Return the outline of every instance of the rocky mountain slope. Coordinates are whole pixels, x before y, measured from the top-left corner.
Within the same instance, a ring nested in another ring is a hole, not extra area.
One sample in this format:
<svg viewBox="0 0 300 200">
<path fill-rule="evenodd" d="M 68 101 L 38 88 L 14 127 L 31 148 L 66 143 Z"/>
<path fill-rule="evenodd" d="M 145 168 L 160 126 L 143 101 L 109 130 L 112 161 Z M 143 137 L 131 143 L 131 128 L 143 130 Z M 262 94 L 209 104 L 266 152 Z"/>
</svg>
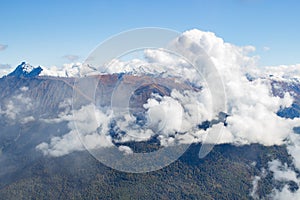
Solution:
<svg viewBox="0 0 300 200">
<path fill-rule="evenodd" d="M 56 136 L 61 136 L 68 131 L 67 123 L 63 121 L 55 124 L 47 123 L 42 119 L 54 118 L 72 107 L 72 100 L 75 78 L 37 76 L 41 69 L 37 68 L 26 71 L 24 62 L 16 70 L 7 76 L 0 79 L 0 103 L 1 107 L 0 124 L 1 128 L 0 135 L 0 199 L 138 199 L 246 199 L 268 197 L 274 187 L 279 189 L 281 185 L 272 179 L 272 172 L 268 171 L 268 162 L 277 159 L 285 163 L 291 164 L 292 160 L 284 146 L 264 146 L 257 144 L 242 146 L 236 146 L 227 144 L 217 145 L 209 155 L 203 159 L 199 159 L 198 154 L 201 144 L 192 144 L 180 159 L 168 166 L 157 171 L 140 174 L 123 173 L 107 167 L 95 159 L 86 151 L 76 152 L 60 157 L 49 157 L 36 150 L 37 145 Z M 158 81 L 165 86 L 150 82 L 136 90 L 131 100 L 131 107 L 133 111 L 140 109 L 152 93 L 168 96 L 171 89 L 175 88 L 179 90 L 200 90 L 192 87 L 187 83 L 181 83 L 168 79 L 162 79 Z M 147 77 L 114 74 L 95 77 L 99 80 L 97 90 L 99 105 L 109 105 L 113 90 L 120 81 L 130 85 L 139 81 L 147 82 Z M 294 95 L 295 101 L 292 107 L 280 110 L 278 114 L 284 117 L 292 118 L 300 115 L 299 109 L 300 101 L 300 84 L 275 81 L 272 84 L 274 94 L 280 96 L 287 90 Z M 261 180 L 253 194 L 254 187 L 253 182 L 255 176 L 260 176 Z M 297 185 L 293 182 L 289 182 L 290 190 L 298 190 Z M 145 143 L 141 145 L 150 145 Z"/>
</svg>

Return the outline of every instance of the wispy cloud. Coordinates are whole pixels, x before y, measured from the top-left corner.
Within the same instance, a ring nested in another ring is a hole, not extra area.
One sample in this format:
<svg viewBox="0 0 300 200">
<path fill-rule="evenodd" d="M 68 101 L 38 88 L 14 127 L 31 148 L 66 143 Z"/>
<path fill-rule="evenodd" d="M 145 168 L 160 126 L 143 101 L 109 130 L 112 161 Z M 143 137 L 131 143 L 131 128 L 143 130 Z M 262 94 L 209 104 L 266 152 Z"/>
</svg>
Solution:
<svg viewBox="0 0 300 200">
<path fill-rule="evenodd" d="M 32 99 L 26 96 L 25 93 L 28 89 L 27 87 L 24 87 L 20 88 L 21 93 L 18 94 L 13 96 L 8 100 L 5 100 L 3 104 L 1 106 L 0 111 L 1 117 L 3 117 L 7 120 L 12 124 L 18 123 L 24 124 L 29 122 L 34 121 L 34 117 L 30 115 L 28 115 L 30 111 L 30 110 L 34 108 L 34 103 L 33 105 Z"/>
<path fill-rule="evenodd" d="M 7 49 L 8 45 L 0 44 L 0 51 L 3 51 Z"/>
<path fill-rule="evenodd" d="M 267 46 L 264 46 L 263 49 L 263 51 L 269 51 L 271 48 Z"/>
<path fill-rule="evenodd" d="M 67 61 L 73 62 L 79 59 L 79 56 L 78 55 L 74 55 L 71 54 L 63 56 L 63 58 L 69 60 Z"/>
<path fill-rule="evenodd" d="M 0 62 L 0 78 L 6 75 L 12 71 L 12 66 L 8 64 L 1 64 Z"/>
<path fill-rule="evenodd" d="M 11 67 L 11 65 L 7 64 L 0 64 L 0 69 L 10 69 Z"/>
</svg>

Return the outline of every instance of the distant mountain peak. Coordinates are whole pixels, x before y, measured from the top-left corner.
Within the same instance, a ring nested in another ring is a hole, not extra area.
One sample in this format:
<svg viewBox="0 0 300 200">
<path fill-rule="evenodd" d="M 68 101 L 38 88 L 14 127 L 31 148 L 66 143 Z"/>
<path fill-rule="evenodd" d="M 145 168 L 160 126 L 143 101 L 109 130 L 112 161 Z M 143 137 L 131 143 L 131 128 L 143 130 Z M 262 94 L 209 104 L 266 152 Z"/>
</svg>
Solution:
<svg viewBox="0 0 300 200">
<path fill-rule="evenodd" d="M 35 77 L 39 75 L 42 71 L 43 70 L 40 66 L 36 67 L 36 68 L 29 64 L 25 62 L 22 62 L 21 64 L 17 66 L 15 70 L 9 74 L 8 75 L 8 76 L 23 77 Z"/>
</svg>

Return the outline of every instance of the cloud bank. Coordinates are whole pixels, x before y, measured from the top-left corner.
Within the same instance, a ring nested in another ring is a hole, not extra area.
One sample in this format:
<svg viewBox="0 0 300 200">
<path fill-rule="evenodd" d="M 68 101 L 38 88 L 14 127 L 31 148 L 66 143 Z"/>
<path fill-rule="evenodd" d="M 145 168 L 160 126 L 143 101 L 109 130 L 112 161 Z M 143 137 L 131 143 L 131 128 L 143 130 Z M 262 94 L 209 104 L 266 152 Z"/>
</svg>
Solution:
<svg viewBox="0 0 300 200">
<path fill-rule="evenodd" d="M 293 132 L 293 127 L 299 123 L 299 119 L 287 119 L 277 116 L 277 111 L 284 107 L 288 107 L 293 103 L 293 98 L 287 92 L 283 98 L 273 96 L 271 90 L 271 81 L 267 79 L 257 79 L 250 81 L 246 75 L 258 71 L 255 65 L 257 60 L 257 56 L 248 56 L 249 53 L 254 51 L 255 47 L 249 46 L 239 47 L 225 42 L 213 33 L 196 30 L 192 30 L 184 33 L 178 39 L 174 45 L 180 46 L 191 50 L 190 55 L 196 51 L 192 50 L 194 43 L 204 49 L 222 76 L 223 81 L 227 97 L 227 108 L 226 113 L 230 116 L 226 119 L 227 124 L 224 128 L 223 134 L 219 141 L 214 141 L 219 144 L 224 143 L 233 143 L 239 145 L 258 143 L 265 145 L 278 145 L 283 144 L 285 139 Z M 168 54 L 160 50 L 145 50 L 145 60 L 132 59 L 128 61 L 114 60 L 109 64 L 108 73 L 161 74 L 168 72 L 168 75 L 176 77 L 183 77 L 193 83 L 199 81 L 195 75 L 195 69 L 189 66 L 187 62 L 183 59 L 174 59 L 173 55 Z M 78 74 L 82 65 L 78 64 L 65 65 L 66 70 L 59 75 L 64 75 L 69 72 L 71 75 Z M 196 133 L 185 133 L 190 135 L 198 141 L 203 141 L 204 136 L 208 131 L 201 130 Z M 208 130 L 213 132 L 219 126 L 224 126 L 221 124 L 217 124 Z M 44 70 L 42 73 L 50 75 L 53 70 Z M 266 68 L 266 73 L 270 72 L 271 68 Z M 297 67 L 293 68 L 291 73 L 294 73 Z M 278 69 L 278 73 L 284 70 Z M 198 103 L 204 100 L 203 97 Z M 199 137 L 194 136 L 199 134 Z"/>
<path fill-rule="evenodd" d="M 61 156 L 76 151 L 84 149 L 80 139 L 90 148 L 97 148 L 110 147 L 115 142 L 144 141 L 157 136 L 162 146 L 174 145 L 180 143 L 186 143 L 203 142 L 215 144 L 227 143 L 241 145 L 257 143 L 268 146 L 277 145 L 286 145 L 289 153 L 292 157 L 295 168 L 300 170 L 300 137 L 294 133 L 293 128 L 300 125 L 300 118 L 289 119 L 278 116 L 277 112 L 283 108 L 290 107 L 295 100 L 293 94 L 286 92 L 280 97 L 273 94 L 272 81 L 295 81 L 299 83 L 300 77 L 300 65 L 257 68 L 256 64 L 259 56 L 250 56 L 256 49 L 252 46 L 246 46 L 240 47 L 226 42 L 213 33 L 196 30 L 186 31 L 173 42 L 174 48 L 181 48 L 187 50 L 186 54 L 196 58 L 199 52 L 200 46 L 211 60 L 221 76 L 227 99 L 225 112 L 227 115 L 226 122 L 220 121 L 205 129 L 200 129 L 196 126 L 206 121 L 211 121 L 217 118 L 217 113 L 212 112 L 210 103 L 211 98 L 210 93 L 211 88 L 207 87 L 204 80 L 198 77 L 195 70 L 185 59 L 177 57 L 160 49 L 156 50 L 150 49 L 144 51 L 144 58 L 128 60 L 114 59 L 107 65 L 107 73 L 125 73 L 134 75 L 149 74 L 155 74 L 165 78 L 174 77 L 181 81 L 186 81 L 195 86 L 202 88 L 200 92 L 171 90 L 170 96 L 153 96 L 143 105 L 147 121 L 146 128 L 142 128 L 136 125 L 136 120 L 134 116 L 127 114 L 117 114 L 108 109 L 94 109 L 92 105 L 85 106 L 74 112 L 80 112 L 80 118 L 71 119 L 71 115 L 62 115 L 57 119 L 52 120 L 52 123 L 61 120 L 68 120 L 70 132 L 61 137 L 55 137 L 48 143 L 43 143 L 36 147 L 46 155 Z M 292 168 L 275 160 L 269 163 L 269 169 L 273 174 L 275 181 L 293 181 L 299 185 L 298 174 Z M 64 68 L 59 70 L 55 68 L 43 71 L 44 75 L 73 76 L 79 77 L 85 69 L 81 64 L 64 65 Z M 287 185 L 280 190 L 274 189 L 272 197 L 280 199 L 285 198 L 297 198 L 300 192 L 291 192 Z M 112 121 L 115 121 L 114 131 L 118 137 L 112 138 L 109 133 Z M 132 150 L 126 146 L 120 146 L 119 150 L 127 154 L 132 154 Z M 223 130 L 220 137 L 207 137 L 210 135 L 218 135 L 221 128 Z M 254 187 L 259 181 L 259 177 L 253 181 Z M 95 112 L 95 118 L 91 119 L 89 115 Z M 256 196 L 254 188 L 251 196 Z M 78 127 L 74 127 L 74 120 Z"/>
</svg>

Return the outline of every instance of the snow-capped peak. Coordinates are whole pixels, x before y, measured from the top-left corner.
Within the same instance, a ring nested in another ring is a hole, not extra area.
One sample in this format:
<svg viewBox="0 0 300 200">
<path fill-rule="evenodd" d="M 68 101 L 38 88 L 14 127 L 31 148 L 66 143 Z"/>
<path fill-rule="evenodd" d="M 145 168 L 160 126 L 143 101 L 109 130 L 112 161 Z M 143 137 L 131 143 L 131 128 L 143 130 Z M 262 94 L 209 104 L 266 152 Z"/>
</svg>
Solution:
<svg viewBox="0 0 300 200">
<path fill-rule="evenodd" d="M 33 66 L 25 62 L 22 62 L 21 65 L 23 72 L 28 73 L 29 73 L 35 68 Z"/>
<path fill-rule="evenodd" d="M 8 75 L 8 76 L 23 77 L 35 77 L 39 75 L 42 71 L 43 70 L 40 66 L 36 67 L 36 68 L 29 64 L 25 62 L 22 62 L 21 64 L 17 66 L 17 67 L 14 71 L 9 74 Z"/>
</svg>

